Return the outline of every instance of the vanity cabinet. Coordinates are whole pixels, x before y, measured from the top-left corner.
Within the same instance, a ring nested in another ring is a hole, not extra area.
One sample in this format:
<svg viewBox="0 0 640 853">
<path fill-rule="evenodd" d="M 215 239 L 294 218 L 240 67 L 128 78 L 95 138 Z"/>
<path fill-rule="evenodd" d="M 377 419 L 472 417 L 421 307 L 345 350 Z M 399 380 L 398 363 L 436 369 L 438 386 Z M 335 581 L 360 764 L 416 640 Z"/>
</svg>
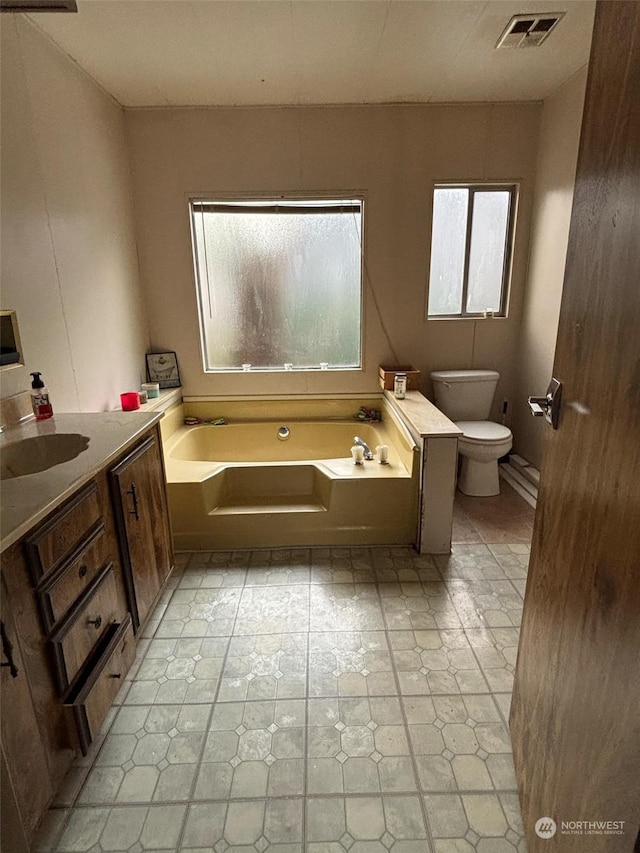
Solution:
<svg viewBox="0 0 640 853">
<path fill-rule="evenodd" d="M 17 633 L 10 609 L 8 592 L 3 578 L 0 590 L 0 612 L 2 635 L 2 666 L 0 670 L 0 685 L 2 701 L 1 730 L 3 772 L 0 793 L 0 805 L 2 816 L 2 837 L 5 842 L 15 839 L 14 850 L 28 850 L 27 840 L 33 832 L 53 793 L 53 785 L 45 752 L 41 739 L 24 662 L 20 649 Z"/>
<path fill-rule="evenodd" d="M 158 430 L 156 425 L 102 469 L 53 512 L 2 553 L 2 624 L 4 636 L 1 683 L 2 723 L 2 773 L 9 783 L 2 797 L 2 838 L 9 851 L 13 835 L 18 849 L 20 832 L 28 842 L 78 751 L 86 754 L 124 681 L 135 655 L 135 632 L 141 629 L 159 596 L 172 567 L 171 541 Z"/>
<path fill-rule="evenodd" d="M 163 464 L 157 435 L 151 435 L 128 454 L 109 473 L 121 549 L 121 555 L 126 579 L 131 586 L 130 595 L 134 628 L 138 629 L 148 616 L 171 569 L 172 561 L 168 514 Z"/>
</svg>

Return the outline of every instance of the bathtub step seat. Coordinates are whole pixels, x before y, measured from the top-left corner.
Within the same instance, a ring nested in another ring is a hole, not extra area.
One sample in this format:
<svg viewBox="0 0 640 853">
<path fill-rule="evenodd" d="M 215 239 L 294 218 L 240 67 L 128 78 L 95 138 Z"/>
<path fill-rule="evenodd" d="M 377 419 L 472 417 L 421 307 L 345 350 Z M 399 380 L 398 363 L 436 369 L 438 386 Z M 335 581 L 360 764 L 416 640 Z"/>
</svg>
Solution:
<svg viewBox="0 0 640 853">
<path fill-rule="evenodd" d="M 247 467 L 227 467 L 208 479 L 206 487 L 208 515 L 223 515 L 256 513 L 317 512 L 326 511 L 329 504 L 331 484 L 329 478 L 316 465 L 268 465 Z"/>
<path fill-rule="evenodd" d="M 266 496 L 259 502 L 255 497 L 242 499 L 238 498 L 231 503 L 219 506 L 208 513 L 208 515 L 261 514 L 303 512 L 326 512 L 327 508 L 313 495 L 302 496 L 298 495 L 284 495 L 280 496 Z"/>
</svg>

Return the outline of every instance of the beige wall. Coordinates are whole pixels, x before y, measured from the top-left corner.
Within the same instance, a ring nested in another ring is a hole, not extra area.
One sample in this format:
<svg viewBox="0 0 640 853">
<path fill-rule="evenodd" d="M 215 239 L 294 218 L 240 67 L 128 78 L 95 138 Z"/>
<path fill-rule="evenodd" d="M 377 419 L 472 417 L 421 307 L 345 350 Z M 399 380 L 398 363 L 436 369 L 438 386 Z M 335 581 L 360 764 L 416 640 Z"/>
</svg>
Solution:
<svg viewBox="0 0 640 853">
<path fill-rule="evenodd" d="M 397 358 L 423 370 L 478 367 L 499 369 L 503 378 L 496 397 L 496 414 L 504 395 L 512 396 L 515 379 L 515 361 L 527 259 L 540 104 L 379 107 L 173 109 L 125 110 L 132 166 L 140 260 L 153 346 L 177 351 L 186 395 L 285 394 L 312 392 L 366 392 L 377 389 L 377 365 Z M 371 281 L 390 341 L 386 338 L 370 287 L 365 292 L 364 372 L 225 375 L 203 374 L 187 205 L 188 195 L 261 192 L 342 193 L 366 192 L 366 259 Z M 522 182 L 510 311 L 508 319 L 475 321 L 429 321 L 424 320 L 430 231 L 430 198 L 434 180 L 512 180 Z M 423 390 L 431 391 L 427 376 Z"/>
<path fill-rule="evenodd" d="M 531 417 L 526 396 L 544 394 L 552 374 L 570 221 L 587 71 L 585 66 L 544 103 L 541 121 L 528 279 L 526 288 L 518 360 L 517 396 L 515 401 L 513 422 L 514 450 L 539 469 L 541 465 L 544 436 L 548 427 L 544 419 Z"/>
<path fill-rule="evenodd" d="M 30 387 L 29 371 L 40 370 L 51 392 L 54 411 L 105 410 L 119 406 L 119 392 L 137 386 L 143 378 L 148 336 L 140 294 L 123 111 L 21 15 L 2 15 L 2 309 L 16 309 L 26 366 L 1 372 L 3 397 Z"/>
</svg>

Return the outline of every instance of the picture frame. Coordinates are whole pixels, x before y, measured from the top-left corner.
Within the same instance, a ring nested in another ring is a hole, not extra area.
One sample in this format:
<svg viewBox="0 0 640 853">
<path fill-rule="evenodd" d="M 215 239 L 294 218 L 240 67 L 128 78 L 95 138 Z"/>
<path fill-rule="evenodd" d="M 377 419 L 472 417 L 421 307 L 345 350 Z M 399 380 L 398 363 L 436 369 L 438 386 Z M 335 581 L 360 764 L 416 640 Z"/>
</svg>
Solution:
<svg viewBox="0 0 640 853">
<path fill-rule="evenodd" d="M 146 354 L 147 374 L 149 382 L 158 382 L 161 389 L 180 387 L 181 384 L 176 353 L 172 351 L 165 352 L 154 352 Z"/>
</svg>

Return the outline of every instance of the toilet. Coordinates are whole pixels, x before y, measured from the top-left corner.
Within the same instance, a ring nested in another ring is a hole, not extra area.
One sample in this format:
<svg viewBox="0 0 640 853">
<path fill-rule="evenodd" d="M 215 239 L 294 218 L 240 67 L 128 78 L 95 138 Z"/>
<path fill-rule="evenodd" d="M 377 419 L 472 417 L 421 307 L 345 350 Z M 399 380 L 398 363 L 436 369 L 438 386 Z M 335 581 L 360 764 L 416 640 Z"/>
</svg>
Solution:
<svg viewBox="0 0 640 853">
<path fill-rule="evenodd" d="M 459 438 L 458 448 L 462 463 L 457 485 L 463 493 L 472 496 L 492 496 L 500 493 L 497 459 L 507 454 L 512 446 L 512 433 L 506 426 L 487 420 L 500 373 L 490 370 L 449 370 L 430 373 L 434 388 L 436 406 L 464 432 Z"/>
</svg>

